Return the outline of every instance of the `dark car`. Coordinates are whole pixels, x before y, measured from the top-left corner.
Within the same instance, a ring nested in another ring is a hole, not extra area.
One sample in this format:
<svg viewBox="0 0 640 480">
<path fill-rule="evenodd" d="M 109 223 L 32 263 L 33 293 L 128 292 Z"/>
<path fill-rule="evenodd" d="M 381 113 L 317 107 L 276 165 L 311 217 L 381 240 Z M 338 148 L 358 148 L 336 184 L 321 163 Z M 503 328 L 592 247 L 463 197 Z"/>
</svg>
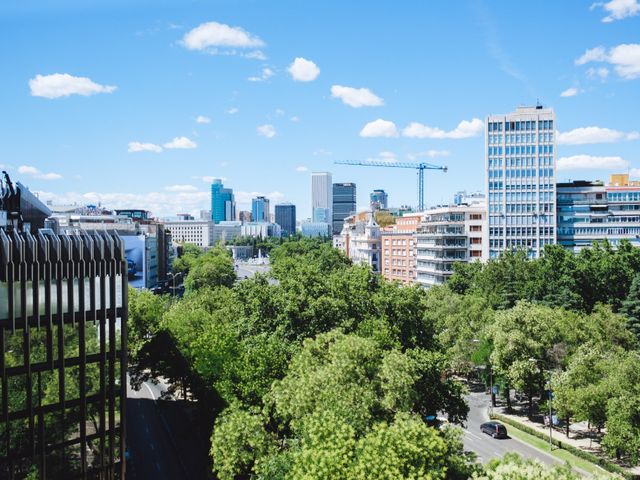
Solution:
<svg viewBox="0 0 640 480">
<path fill-rule="evenodd" d="M 505 425 L 495 421 L 486 422 L 481 424 L 480 428 L 482 432 L 487 434 L 495 438 L 508 438 L 507 430 Z"/>
</svg>

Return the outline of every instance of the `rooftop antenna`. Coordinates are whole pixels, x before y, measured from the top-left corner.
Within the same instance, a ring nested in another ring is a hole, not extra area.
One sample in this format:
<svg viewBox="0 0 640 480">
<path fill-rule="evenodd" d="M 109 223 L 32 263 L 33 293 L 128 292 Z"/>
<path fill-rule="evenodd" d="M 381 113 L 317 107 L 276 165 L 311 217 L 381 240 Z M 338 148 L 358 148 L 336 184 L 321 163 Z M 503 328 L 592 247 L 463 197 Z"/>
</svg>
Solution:
<svg viewBox="0 0 640 480">
<path fill-rule="evenodd" d="M 542 109 L 543 107 L 541 103 L 540 102 L 539 97 L 537 97 L 536 104 L 536 109 Z"/>
</svg>

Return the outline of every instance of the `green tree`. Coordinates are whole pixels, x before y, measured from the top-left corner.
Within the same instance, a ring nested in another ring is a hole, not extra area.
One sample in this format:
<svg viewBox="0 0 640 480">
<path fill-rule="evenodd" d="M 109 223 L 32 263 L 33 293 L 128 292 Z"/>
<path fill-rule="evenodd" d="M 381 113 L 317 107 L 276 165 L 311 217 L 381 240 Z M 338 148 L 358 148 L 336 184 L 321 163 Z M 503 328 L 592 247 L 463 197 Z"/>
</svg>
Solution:
<svg viewBox="0 0 640 480">
<path fill-rule="evenodd" d="M 222 247 L 215 247 L 203 255 L 197 258 L 190 268 L 184 283 L 186 290 L 191 292 L 201 288 L 221 286 L 231 287 L 236 279 L 235 267 L 230 253 Z"/>
<path fill-rule="evenodd" d="M 639 344 L 640 342 L 640 274 L 636 274 L 634 277 L 627 296 L 625 300 L 622 304 L 621 312 L 627 317 L 627 324 L 629 329 L 635 336 Z"/>
<path fill-rule="evenodd" d="M 547 467 L 537 460 L 530 459 L 524 460 L 516 454 L 509 453 L 500 459 L 491 460 L 486 466 L 483 473 L 477 473 L 472 476 L 473 480 L 580 480 L 581 476 L 573 472 L 569 465 L 559 466 Z"/>
</svg>

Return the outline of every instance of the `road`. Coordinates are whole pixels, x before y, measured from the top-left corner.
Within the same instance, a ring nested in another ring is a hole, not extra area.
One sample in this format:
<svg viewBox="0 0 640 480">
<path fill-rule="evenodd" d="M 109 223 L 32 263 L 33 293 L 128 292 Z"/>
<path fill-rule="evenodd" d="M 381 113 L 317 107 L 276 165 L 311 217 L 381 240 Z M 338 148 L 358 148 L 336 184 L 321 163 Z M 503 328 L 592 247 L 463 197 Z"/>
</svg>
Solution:
<svg viewBox="0 0 640 480">
<path fill-rule="evenodd" d="M 237 268 L 236 272 L 237 276 L 240 280 L 253 277 L 257 273 L 268 273 L 270 270 L 270 264 L 256 264 L 245 262 L 237 261 L 236 264 Z"/>
<path fill-rule="evenodd" d="M 127 390 L 127 441 L 129 456 L 127 463 L 127 479 L 141 480 L 146 479 L 165 480 L 181 480 L 186 478 L 181 468 L 180 461 L 167 433 L 166 424 L 155 405 L 155 401 L 162 393 L 160 386 L 146 381 L 140 391 L 134 391 L 128 383 Z"/>
<path fill-rule="evenodd" d="M 478 456 L 478 460 L 482 463 L 486 463 L 489 459 L 500 457 L 507 453 L 512 452 L 516 453 L 525 458 L 534 458 L 548 465 L 562 464 L 563 462 L 548 454 L 530 446 L 516 439 L 511 437 L 507 439 L 495 439 L 480 431 L 480 424 L 489 420 L 487 411 L 490 401 L 489 395 L 482 393 L 474 393 L 469 394 L 468 400 L 470 408 L 464 438 L 464 444 L 465 450 L 475 452 Z M 507 425 L 507 429 L 512 428 Z"/>
</svg>

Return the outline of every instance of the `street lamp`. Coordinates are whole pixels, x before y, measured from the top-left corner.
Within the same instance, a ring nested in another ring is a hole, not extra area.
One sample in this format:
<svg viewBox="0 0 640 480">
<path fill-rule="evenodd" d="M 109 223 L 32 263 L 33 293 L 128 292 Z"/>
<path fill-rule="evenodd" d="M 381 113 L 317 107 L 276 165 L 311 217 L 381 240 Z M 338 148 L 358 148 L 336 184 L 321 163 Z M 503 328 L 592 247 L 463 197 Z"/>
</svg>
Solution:
<svg viewBox="0 0 640 480">
<path fill-rule="evenodd" d="M 183 272 L 179 272 L 175 274 L 171 273 L 168 273 L 168 276 L 170 276 L 172 281 L 172 296 L 175 297 L 176 283 L 176 279 L 177 277 L 181 277 L 183 276 Z"/>
</svg>

